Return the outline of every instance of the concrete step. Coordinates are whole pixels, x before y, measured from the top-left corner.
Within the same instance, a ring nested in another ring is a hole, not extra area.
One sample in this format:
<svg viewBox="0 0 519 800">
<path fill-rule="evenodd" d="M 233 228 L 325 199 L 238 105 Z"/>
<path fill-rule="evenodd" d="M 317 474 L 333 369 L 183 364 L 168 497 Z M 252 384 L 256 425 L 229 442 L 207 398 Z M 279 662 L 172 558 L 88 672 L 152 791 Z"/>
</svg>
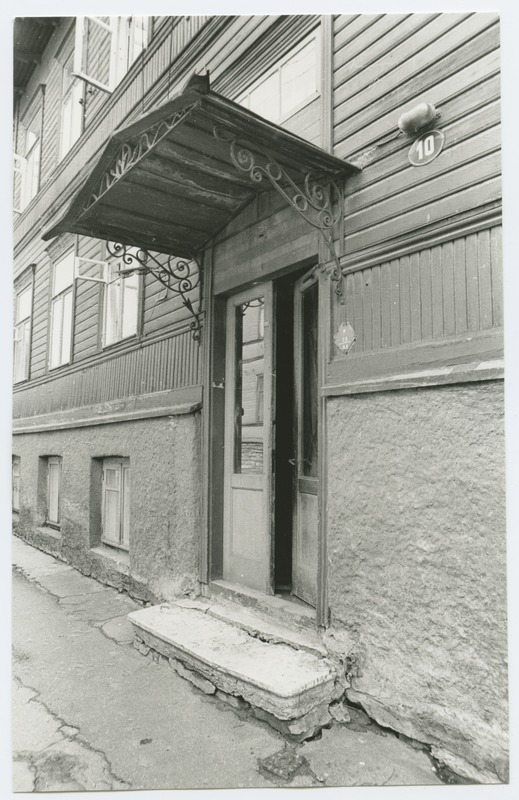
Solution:
<svg viewBox="0 0 519 800">
<path fill-rule="evenodd" d="M 286 624 L 315 631 L 316 625 L 315 609 L 304 602 L 290 596 L 270 595 L 247 587 L 243 587 L 223 580 L 217 580 L 210 583 L 208 589 L 211 599 L 223 599 L 266 615 L 270 618 L 278 620 Z"/>
<path fill-rule="evenodd" d="M 254 619 L 250 609 L 229 608 L 223 604 L 202 599 L 180 601 L 175 604 L 150 607 L 130 613 L 128 618 L 134 627 L 136 646 L 144 652 L 149 648 L 166 658 L 175 670 L 207 693 L 235 699 L 234 706 L 247 704 L 258 717 L 274 725 L 277 729 L 301 739 L 307 738 L 332 719 L 328 708 L 342 697 L 346 686 L 335 665 L 312 639 L 291 631 L 276 622 L 269 631 L 265 618 Z"/>
</svg>

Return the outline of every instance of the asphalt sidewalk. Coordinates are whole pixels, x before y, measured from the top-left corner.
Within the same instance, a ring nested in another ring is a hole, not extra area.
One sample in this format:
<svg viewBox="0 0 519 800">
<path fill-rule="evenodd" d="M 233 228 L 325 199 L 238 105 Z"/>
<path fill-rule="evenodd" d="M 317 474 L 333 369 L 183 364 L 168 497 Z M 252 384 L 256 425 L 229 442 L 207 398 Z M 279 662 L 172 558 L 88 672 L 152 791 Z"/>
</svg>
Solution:
<svg viewBox="0 0 519 800">
<path fill-rule="evenodd" d="M 80 574 L 76 569 L 13 538 L 13 662 L 12 735 L 14 792 L 209 788 L 399 786 L 441 784 L 437 770 L 427 754 L 371 722 L 361 711 L 351 710 L 351 721 L 323 731 L 320 738 L 296 746 L 265 724 L 204 693 L 177 675 L 167 664 L 139 654 L 132 645 L 132 630 L 126 614 L 142 606 L 131 598 Z"/>
</svg>

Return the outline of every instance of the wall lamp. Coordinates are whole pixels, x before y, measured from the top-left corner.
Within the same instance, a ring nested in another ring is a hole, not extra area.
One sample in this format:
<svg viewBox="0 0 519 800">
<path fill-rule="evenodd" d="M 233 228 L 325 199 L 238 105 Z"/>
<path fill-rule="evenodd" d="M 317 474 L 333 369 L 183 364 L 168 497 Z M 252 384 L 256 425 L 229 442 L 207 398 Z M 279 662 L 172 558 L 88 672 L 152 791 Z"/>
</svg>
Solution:
<svg viewBox="0 0 519 800">
<path fill-rule="evenodd" d="M 398 126 L 401 131 L 408 135 L 414 135 L 430 126 L 440 115 L 433 104 L 424 102 L 417 105 L 409 111 L 402 114 L 398 121 Z"/>
</svg>

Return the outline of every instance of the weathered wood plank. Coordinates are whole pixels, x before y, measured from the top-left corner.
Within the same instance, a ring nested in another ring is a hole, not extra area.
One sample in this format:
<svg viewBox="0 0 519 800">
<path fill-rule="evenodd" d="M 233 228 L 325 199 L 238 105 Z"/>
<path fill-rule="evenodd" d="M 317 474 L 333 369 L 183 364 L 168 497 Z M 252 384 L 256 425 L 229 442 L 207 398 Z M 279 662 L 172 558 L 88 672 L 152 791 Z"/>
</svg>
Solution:
<svg viewBox="0 0 519 800">
<path fill-rule="evenodd" d="M 465 255 L 465 241 L 462 237 L 454 241 L 454 297 L 455 319 L 455 328 L 457 333 L 465 332 L 467 329 L 467 305 L 466 282 Z"/>
<path fill-rule="evenodd" d="M 338 110 L 334 114 L 334 129 L 335 141 L 339 143 L 345 140 L 345 146 L 349 154 L 364 150 L 390 130 L 394 129 L 399 115 L 409 104 L 427 101 L 427 97 L 439 105 L 453 95 L 457 94 L 462 86 L 470 85 L 471 80 L 475 83 L 478 74 L 485 77 L 499 69 L 499 35 L 495 26 L 484 32 L 468 45 L 452 52 L 439 62 L 421 71 L 419 83 L 413 78 L 381 96 L 374 96 L 354 114 L 348 103 L 344 104 L 344 118 L 340 117 Z M 485 71 L 482 75 L 482 64 Z"/>
<path fill-rule="evenodd" d="M 491 276 L 492 286 L 492 308 L 493 322 L 494 326 L 498 326 L 503 325 L 503 279 L 502 256 L 502 237 L 501 228 L 496 227 L 491 230 L 490 241 Z"/>
<path fill-rule="evenodd" d="M 455 331 L 454 283 L 453 245 L 453 242 L 446 242 L 442 248 L 442 273 L 443 295 L 443 311 L 444 335 L 452 335 Z"/>
<path fill-rule="evenodd" d="M 400 261 L 400 313 L 401 319 L 400 332 L 401 342 L 406 343 L 411 341 L 411 306 L 410 283 L 410 256 L 404 256 Z"/>
<path fill-rule="evenodd" d="M 381 327 L 382 323 L 381 304 L 381 266 L 376 266 L 371 269 L 372 278 L 371 282 L 372 284 L 372 345 L 373 349 L 379 349 L 382 345 Z"/>
<path fill-rule="evenodd" d="M 399 261 L 395 259 L 390 262 L 391 288 L 391 346 L 398 346 L 401 342 L 401 330 L 400 307 L 400 266 Z"/>
<path fill-rule="evenodd" d="M 432 285 L 431 262 L 431 250 L 427 248 L 419 253 L 420 292 L 421 302 L 421 339 L 429 339 L 433 337 L 432 314 Z"/>
<path fill-rule="evenodd" d="M 340 355 L 328 364 L 326 370 L 326 381 L 324 390 L 326 394 L 326 387 L 348 385 L 356 381 L 383 376 L 397 375 L 420 370 L 430 367 L 439 368 L 443 367 L 447 368 L 457 364 L 490 361 L 503 357 L 503 332 L 499 328 L 494 330 L 477 332 L 471 337 L 452 337 L 434 341 L 422 342 L 404 346 L 365 353 L 350 354 L 345 357 Z"/>
<path fill-rule="evenodd" d="M 400 215 L 388 220 L 382 221 L 372 227 L 349 233 L 345 243 L 345 248 L 348 255 L 373 246 L 381 242 L 387 242 L 395 240 L 411 231 L 417 236 L 422 228 L 429 227 L 442 220 L 449 219 L 469 209 L 474 210 L 480 207 L 501 199 L 501 183 L 500 176 L 476 185 L 470 185 L 461 191 L 444 195 L 441 203 L 437 200 L 428 203 L 422 207 L 408 210 L 403 207 Z"/>
<path fill-rule="evenodd" d="M 480 328 L 483 330 L 493 327 L 492 298 L 490 239 L 490 230 L 485 230 L 478 233 L 478 275 L 479 297 L 479 308 Z"/>
<path fill-rule="evenodd" d="M 422 338 L 421 325 L 421 305 L 420 282 L 420 253 L 415 253 L 410 256 L 409 272 L 410 284 L 410 306 L 411 328 L 411 341 L 418 341 Z"/>
<path fill-rule="evenodd" d="M 470 234 L 466 240 L 466 271 L 467 293 L 467 305 L 468 327 L 469 331 L 477 331 L 480 326 L 479 303 L 478 268 L 478 234 Z"/>
<path fill-rule="evenodd" d="M 435 339 L 442 337 L 444 332 L 443 309 L 443 276 L 442 253 L 442 246 L 438 246 L 431 249 L 431 275 L 432 297 L 432 334 Z"/>
<path fill-rule="evenodd" d="M 380 290 L 381 296 L 381 347 L 389 347 L 391 343 L 391 293 L 390 289 L 391 269 L 389 262 L 384 262 L 381 266 L 381 286 Z"/>
</svg>

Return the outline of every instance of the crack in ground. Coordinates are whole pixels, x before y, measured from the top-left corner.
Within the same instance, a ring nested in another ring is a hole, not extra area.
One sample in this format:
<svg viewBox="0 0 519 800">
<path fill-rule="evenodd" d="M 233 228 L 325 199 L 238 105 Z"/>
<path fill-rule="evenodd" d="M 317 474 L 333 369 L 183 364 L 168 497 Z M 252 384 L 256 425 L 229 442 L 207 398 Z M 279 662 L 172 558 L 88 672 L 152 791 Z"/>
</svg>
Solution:
<svg viewBox="0 0 519 800">
<path fill-rule="evenodd" d="M 34 696 L 29 699 L 28 703 L 35 703 L 44 708 L 48 715 L 57 723 L 59 723 L 58 732 L 62 738 L 62 740 L 78 742 L 87 750 L 91 753 L 100 757 L 104 764 L 108 777 L 112 782 L 120 785 L 119 788 L 131 788 L 130 784 L 116 774 L 113 770 L 111 763 L 106 754 L 101 750 L 93 746 L 85 737 L 80 734 L 80 726 L 69 723 L 58 714 L 51 709 L 48 705 L 41 697 L 41 692 L 34 687 L 23 682 L 17 675 L 13 676 L 16 683 L 21 687 L 34 692 Z M 53 742 L 35 753 L 34 751 L 18 751 L 14 754 L 14 760 L 19 761 L 28 761 L 30 765 L 34 767 L 37 773 L 38 769 L 37 761 L 42 753 L 56 746 L 57 742 Z M 71 734 L 62 728 L 70 728 L 76 730 L 78 733 Z M 35 776 L 35 785 L 38 779 L 37 774 Z"/>
</svg>

